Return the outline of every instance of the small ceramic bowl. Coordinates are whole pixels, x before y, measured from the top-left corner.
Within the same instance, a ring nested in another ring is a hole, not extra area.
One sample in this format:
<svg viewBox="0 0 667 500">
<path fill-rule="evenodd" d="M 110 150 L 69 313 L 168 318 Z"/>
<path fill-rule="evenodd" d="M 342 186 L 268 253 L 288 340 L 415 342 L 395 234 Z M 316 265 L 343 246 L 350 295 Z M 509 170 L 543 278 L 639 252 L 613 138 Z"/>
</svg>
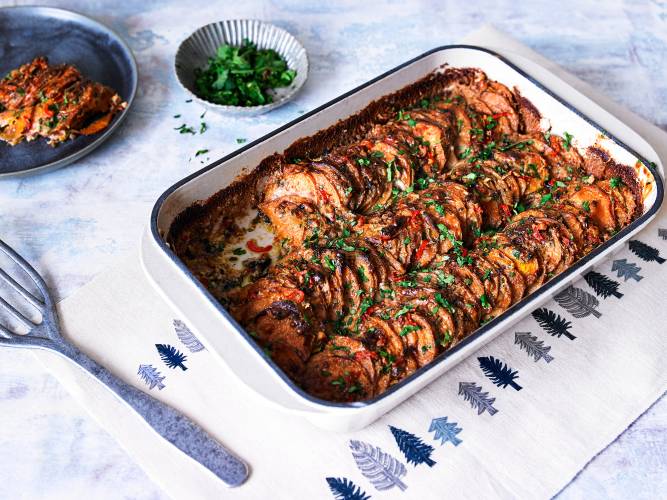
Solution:
<svg viewBox="0 0 667 500">
<path fill-rule="evenodd" d="M 308 60 L 305 48 L 288 32 L 271 24 L 256 20 L 226 20 L 202 26 L 181 43 L 175 55 L 175 70 L 178 81 L 187 93 L 195 100 L 213 111 L 238 116 L 251 116 L 261 114 L 276 108 L 292 99 L 305 82 L 308 75 Z M 273 49 L 285 59 L 289 68 L 296 71 L 296 76 L 290 86 L 269 90 L 274 102 L 258 106 L 232 106 L 213 103 L 197 96 L 195 89 L 195 69 L 207 67 L 208 59 L 215 55 L 219 46 L 226 44 L 237 46 L 242 45 L 244 38 L 255 43 L 259 49 Z"/>
</svg>

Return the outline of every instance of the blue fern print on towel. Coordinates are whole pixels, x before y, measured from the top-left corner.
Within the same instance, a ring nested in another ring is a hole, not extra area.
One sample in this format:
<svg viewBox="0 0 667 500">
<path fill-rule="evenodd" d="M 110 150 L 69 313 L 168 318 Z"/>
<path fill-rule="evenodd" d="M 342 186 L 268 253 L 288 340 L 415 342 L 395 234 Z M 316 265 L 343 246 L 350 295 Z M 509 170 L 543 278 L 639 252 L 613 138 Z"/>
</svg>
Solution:
<svg viewBox="0 0 667 500">
<path fill-rule="evenodd" d="M 176 334 L 180 341 L 193 353 L 201 351 L 205 349 L 204 345 L 200 342 L 197 338 L 185 324 L 185 323 L 179 320 L 173 319 L 173 324 Z"/>
<path fill-rule="evenodd" d="M 434 418 L 431 422 L 428 432 L 435 432 L 434 436 L 434 440 L 440 440 L 442 445 L 446 442 L 451 442 L 454 446 L 458 446 L 463 441 L 456 436 L 463 430 L 458 427 L 456 422 L 448 422 L 448 417 L 444 417 Z"/>
<path fill-rule="evenodd" d="M 514 381 L 518 378 L 518 372 L 514 371 L 499 359 L 495 358 L 492 356 L 488 356 L 484 357 L 478 357 L 479 365 L 485 375 L 497 386 L 505 389 L 508 385 L 518 391 L 523 388 Z"/>
<path fill-rule="evenodd" d="M 587 283 L 599 297 L 605 299 L 612 295 L 618 298 L 622 298 L 623 294 L 618 291 L 620 284 L 616 281 L 609 278 L 603 274 L 594 271 L 590 271 L 584 275 L 584 278 Z"/>
<path fill-rule="evenodd" d="M 659 228 L 658 231 L 658 236 L 664 240 L 667 240 L 667 229 L 663 228 Z"/>
<path fill-rule="evenodd" d="M 381 491 L 390 489 L 395 486 L 403 491 L 408 487 L 400 480 L 407 472 L 405 465 L 395 458 L 381 450 L 380 448 L 361 441 L 351 440 L 350 445 L 353 457 L 358 467 L 362 473 L 374 486 L 377 490 Z"/>
<path fill-rule="evenodd" d="M 533 357 L 536 362 L 543 358 L 546 363 L 550 363 L 554 358 L 548 354 L 552 347 L 544 345 L 543 341 L 538 341 L 537 336 L 533 336 L 528 332 L 515 332 L 515 344 L 520 346 L 520 348 L 526 351 L 528 355 Z"/>
<path fill-rule="evenodd" d="M 472 382 L 459 382 L 459 390 L 458 394 L 463 396 L 465 401 L 469 402 L 472 408 L 477 410 L 480 416 L 485 410 L 491 415 L 495 415 L 499 411 L 492 406 L 496 399 L 489 397 L 488 392 L 482 392 L 482 387 Z"/>
<path fill-rule="evenodd" d="M 638 274 L 641 270 L 641 267 L 633 263 L 627 261 L 627 259 L 619 259 L 613 261 L 612 268 L 612 272 L 617 272 L 617 277 L 623 278 L 626 283 L 629 279 L 633 279 L 638 282 L 644 277 Z"/>
<path fill-rule="evenodd" d="M 576 318 L 583 318 L 592 315 L 597 318 L 601 318 L 601 313 L 596 309 L 600 302 L 592 295 L 579 288 L 573 286 L 569 286 L 554 296 L 556 302 Z"/>
<path fill-rule="evenodd" d="M 327 477 L 326 480 L 330 489 L 336 500 L 369 500 L 371 497 L 364 492 L 360 487 L 356 486 L 353 482 L 346 478 Z"/>
<path fill-rule="evenodd" d="M 533 317 L 544 330 L 551 335 L 559 337 L 564 336 L 572 340 L 576 339 L 576 336 L 572 335 L 569 331 L 572 325 L 571 322 L 566 320 L 552 311 L 546 308 L 540 308 L 532 312 Z"/>
<path fill-rule="evenodd" d="M 647 262 L 655 261 L 662 265 L 666 260 L 659 255 L 659 251 L 655 248 L 648 245 L 638 240 L 629 240 L 629 249 L 636 255 L 641 259 Z"/>
<path fill-rule="evenodd" d="M 174 369 L 179 366 L 184 372 L 187 368 L 183 363 L 187 360 L 187 356 L 179 351 L 174 347 L 170 345 L 166 344 L 155 344 L 157 350 L 162 360 L 166 365 L 168 367 Z"/>
<path fill-rule="evenodd" d="M 425 443 L 418 437 L 404 430 L 389 426 L 399 448 L 405 457 L 408 463 L 416 465 L 424 463 L 431 467 L 437 463 L 430 457 L 435 448 Z"/>
<path fill-rule="evenodd" d="M 162 383 L 165 378 L 156 368 L 151 365 L 140 364 L 139 368 L 137 373 L 144 382 L 148 385 L 150 390 L 157 386 L 158 390 L 161 390 L 166 386 Z"/>
</svg>

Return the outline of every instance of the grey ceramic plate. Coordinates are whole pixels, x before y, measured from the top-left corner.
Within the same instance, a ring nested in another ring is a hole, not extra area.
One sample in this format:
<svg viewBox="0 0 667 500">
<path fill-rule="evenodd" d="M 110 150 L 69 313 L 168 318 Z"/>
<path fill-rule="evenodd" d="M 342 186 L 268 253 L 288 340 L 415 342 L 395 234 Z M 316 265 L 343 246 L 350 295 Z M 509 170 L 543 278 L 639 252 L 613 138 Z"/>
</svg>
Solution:
<svg viewBox="0 0 667 500">
<path fill-rule="evenodd" d="M 128 104 L 127 108 L 116 116 L 110 125 L 100 133 L 90 136 L 81 136 L 54 147 L 48 146 L 43 138 L 29 143 L 25 142 L 13 147 L 0 141 L 0 176 L 18 176 L 58 168 L 77 160 L 89 153 L 110 136 L 126 115 L 135 95 L 138 77 L 136 63 L 129 48 L 118 35 L 104 25 L 80 14 L 65 10 L 46 7 L 9 7 L 0 9 L 0 76 L 40 55 L 48 57 L 50 63 L 66 63 L 75 65 L 87 77 L 114 88 Z"/>
</svg>

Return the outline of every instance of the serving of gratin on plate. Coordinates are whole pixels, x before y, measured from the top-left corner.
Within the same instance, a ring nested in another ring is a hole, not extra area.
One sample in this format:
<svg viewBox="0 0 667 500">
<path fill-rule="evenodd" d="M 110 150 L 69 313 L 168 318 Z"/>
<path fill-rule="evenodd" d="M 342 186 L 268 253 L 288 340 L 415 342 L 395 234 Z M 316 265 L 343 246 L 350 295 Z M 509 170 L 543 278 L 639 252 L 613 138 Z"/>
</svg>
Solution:
<svg viewBox="0 0 667 500">
<path fill-rule="evenodd" d="M 581 150 L 570 132 L 558 135 L 542 128 L 540 112 L 520 93 L 490 79 L 479 69 L 450 67 L 422 84 L 419 99 L 397 109 L 380 111 L 332 149 L 305 151 L 302 158 L 276 158 L 274 169 L 247 183 L 246 196 L 233 212 L 226 203 L 211 203 L 204 213 L 173 233 L 174 249 L 192 271 L 289 376 L 313 396 L 330 401 L 352 401 L 374 397 L 434 359 L 597 247 L 642 214 L 642 189 L 632 168 L 616 163 L 604 150 L 592 146 Z M 235 218 L 257 208 L 252 218 Z"/>
<path fill-rule="evenodd" d="M 110 87 L 85 78 L 75 66 L 69 64 L 49 65 L 47 57 L 36 57 L 31 61 L 9 72 L 0 82 L 0 139 L 13 147 L 25 140 L 29 142 L 41 137 L 47 139 L 49 145 L 56 146 L 60 143 L 80 135 L 93 135 L 103 130 L 108 126 L 115 115 L 127 107 L 127 103 Z"/>
</svg>

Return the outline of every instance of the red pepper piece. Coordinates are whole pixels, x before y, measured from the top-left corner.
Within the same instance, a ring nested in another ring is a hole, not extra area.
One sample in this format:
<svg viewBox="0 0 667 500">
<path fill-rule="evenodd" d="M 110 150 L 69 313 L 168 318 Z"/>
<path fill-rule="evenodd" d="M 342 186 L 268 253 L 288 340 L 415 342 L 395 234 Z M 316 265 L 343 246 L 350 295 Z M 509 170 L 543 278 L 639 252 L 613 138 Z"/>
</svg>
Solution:
<svg viewBox="0 0 667 500">
<path fill-rule="evenodd" d="M 421 243 L 415 254 L 415 260 L 419 260 L 422 256 L 425 250 L 428 245 L 428 241 L 424 239 Z"/>
<path fill-rule="evenodd" d="M 300 303 L 304 301 L 305 296 L 304 292 L 298 289 L 292 289 L 285 294 L 286 299 L 296 303 Z"/>
<path fill-rule="evenodd" d="M 252 239 L 249 239 L 246 244 L 247 248 L 253 252 L 258 253 L 265 253 L 271 251 L 273 245 L 269 245 L 262 247 L 257 244 L 256 240 Z"/>
<path fill-rule="evenodd" d="M 498 205 L 499 206 L 501 210 L 506 217 L 510 217 L 511 215 L 511 213 L 509 205 L 502 203 Z"/>
</svg>

